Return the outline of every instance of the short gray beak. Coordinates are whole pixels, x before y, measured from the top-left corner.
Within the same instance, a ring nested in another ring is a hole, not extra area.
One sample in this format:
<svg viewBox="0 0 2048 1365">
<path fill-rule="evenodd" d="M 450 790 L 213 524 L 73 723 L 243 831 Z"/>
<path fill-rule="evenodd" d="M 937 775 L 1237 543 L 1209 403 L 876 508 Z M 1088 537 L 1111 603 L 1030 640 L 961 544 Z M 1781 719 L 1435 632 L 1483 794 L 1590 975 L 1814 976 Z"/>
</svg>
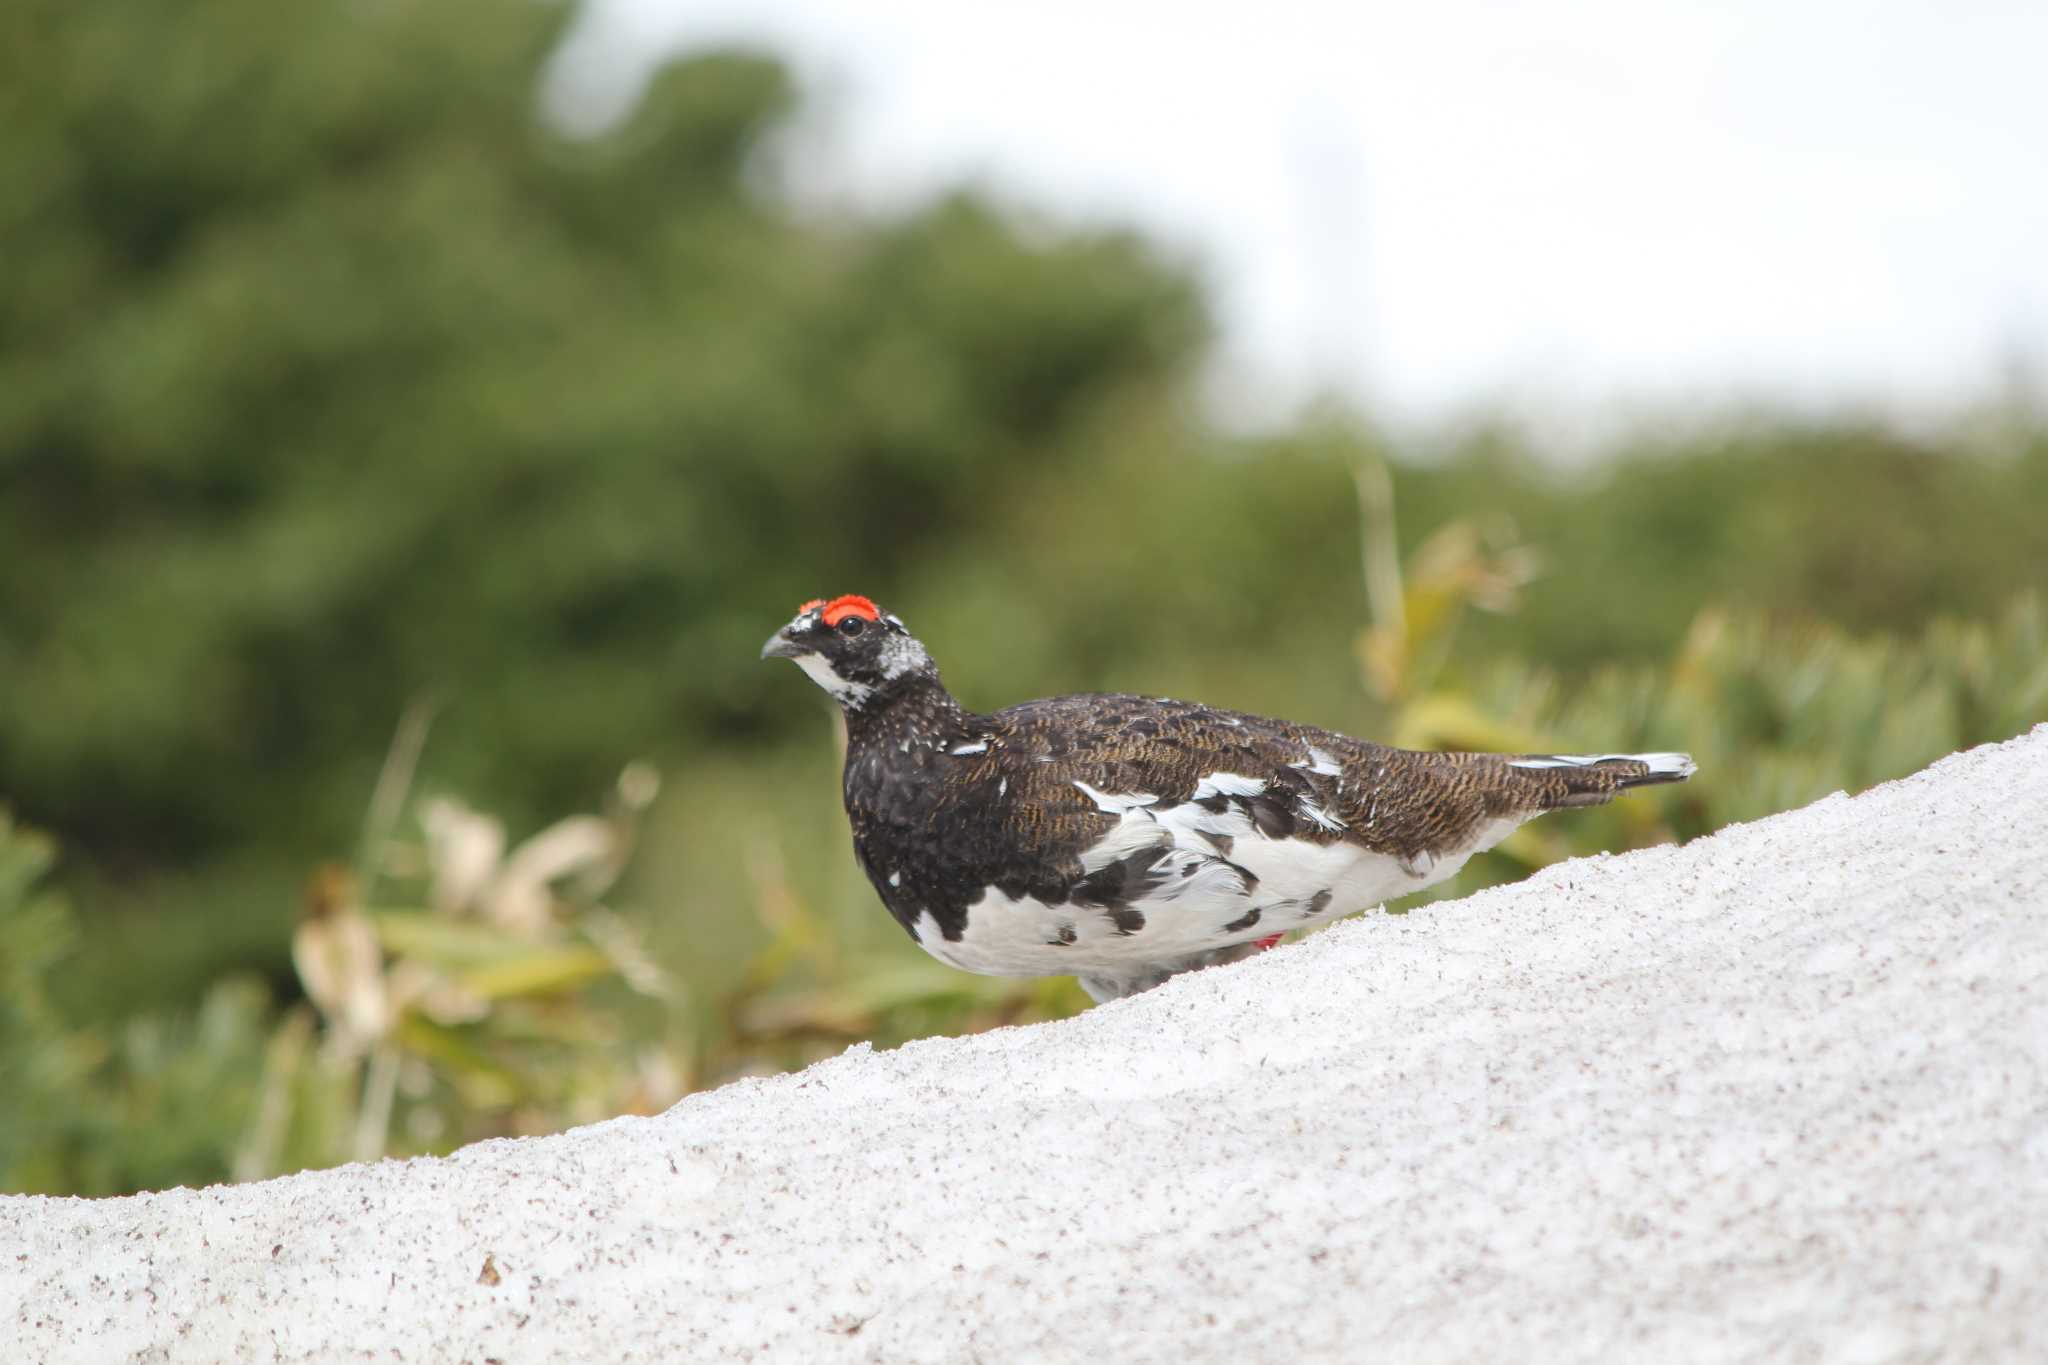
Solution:
<svg viewBox="0 0 2048 1365">
<path fill-rule="evenodd" d="M 797 658 L 811 651 L 789 640 L 784 632 L 779 631 L 768 639 L 762 648 L 760 657 L 764 659 L 783 658 Z"/>
</svg>

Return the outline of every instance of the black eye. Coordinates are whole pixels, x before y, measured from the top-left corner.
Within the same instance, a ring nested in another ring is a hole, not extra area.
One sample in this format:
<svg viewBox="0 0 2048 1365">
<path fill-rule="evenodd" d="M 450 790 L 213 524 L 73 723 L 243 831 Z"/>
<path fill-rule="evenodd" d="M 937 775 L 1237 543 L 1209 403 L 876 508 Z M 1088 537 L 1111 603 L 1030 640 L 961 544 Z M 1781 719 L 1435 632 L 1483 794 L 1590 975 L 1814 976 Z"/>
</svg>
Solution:
<svg viewBox="0 0 2048 1365">
<path fill-rule="evenodd" d="M 857 616 L 849 616 L 842 619 L 838 624 L 837 629 L 843 634 L 849 636 L 859 635 L 865 627 L 864 619 Z"/>
</svg>

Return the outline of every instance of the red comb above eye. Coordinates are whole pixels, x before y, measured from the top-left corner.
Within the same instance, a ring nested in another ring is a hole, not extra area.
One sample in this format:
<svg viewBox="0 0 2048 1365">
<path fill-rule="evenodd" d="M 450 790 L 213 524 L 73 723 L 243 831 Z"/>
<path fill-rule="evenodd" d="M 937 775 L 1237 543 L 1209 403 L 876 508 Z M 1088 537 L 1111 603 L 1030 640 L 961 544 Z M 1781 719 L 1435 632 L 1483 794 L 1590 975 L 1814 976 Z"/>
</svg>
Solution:
<svg viewBox="0 0 2048 1365">
<path fill-rule="evenodd" d="M 848 616 L 858 616 L 870 621 L 879 621 L 879 611 L 871 599 L 856 595 L 844 595 L 825 605 L 822 618 L 826 626 L 835 626 Z"/>
<path fill-rule="evenodd" d="M 797 611 L 798 616 L 806 613 L 815 608 L 825 605 L 825 599 L 812 599 L 801 604 Z"/>
</svg>

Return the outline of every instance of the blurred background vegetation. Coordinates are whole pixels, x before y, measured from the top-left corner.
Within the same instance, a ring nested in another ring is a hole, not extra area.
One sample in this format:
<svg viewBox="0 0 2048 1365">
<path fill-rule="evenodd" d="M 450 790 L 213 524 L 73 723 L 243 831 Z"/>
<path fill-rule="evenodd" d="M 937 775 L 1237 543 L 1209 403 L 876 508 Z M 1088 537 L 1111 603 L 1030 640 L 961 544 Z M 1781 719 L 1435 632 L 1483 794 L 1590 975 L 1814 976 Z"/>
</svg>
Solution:
<svg viewBox="0 0 2048 1365">
<path fill-rule="evenodd" d="M 909 618 L 970 706 L 1089 688 L 1187 695 L 1420 746 L 1692 749 L 1703 775 L 1687 788 L 1530 828 L 1461 877 L 1456 894 L 1566 855 L 1685 836 L 1884 779 L 2048 717 L 2048 419 L 2020 393 L 1930 427 L 1732 410 L 1626 436 L 1561 467 L 1506 421 L 1393 438 L 1338 407 L 1257 438 L 1217 431 L 1194 401 L 1211 329 L 1196 274 L 1131 234 L 1045 221 L 971 191 L 889 216 L 801 207 L 778 187 L 778 138 L 800 95 L 771 58 L 712 54 L 673 63 L 624 125 L 588 140 L 553 132 L 536 113 L 536 81 L 573 11 L 509 0 L 384 4 L 17 0 L 0 17 L 0 811 L 0 1190 L 99 1193 L 237 1178 L 661 1108 L 689 1090 L 839 1050 L 1070 1012 L 1084 1002 L 1066 982 L 985 981 L 927 961 L 878 909 L 847 853 L 828 704 L 796 672 L 757 663 L 758 644 L 805 597 L 859 590 Z"/>
</svg>

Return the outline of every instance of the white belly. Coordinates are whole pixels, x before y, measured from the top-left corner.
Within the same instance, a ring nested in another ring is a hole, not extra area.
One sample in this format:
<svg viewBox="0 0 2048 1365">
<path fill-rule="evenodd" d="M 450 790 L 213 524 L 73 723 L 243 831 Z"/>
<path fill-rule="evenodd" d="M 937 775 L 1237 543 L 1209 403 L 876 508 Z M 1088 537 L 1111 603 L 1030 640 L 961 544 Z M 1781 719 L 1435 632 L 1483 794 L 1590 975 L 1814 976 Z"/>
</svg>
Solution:
<svg viewBox="0 0 2048 1365">
<path fill-rule="evenodd" d="M 1144 917 L 1142 925 L 1127 929 L 1106 909 L 1011 897 L 991 887 L 969 906 L 960 939 L 946 940 L 929 911 L 913 924 L 918 943 L 935 957 L 960 969 L 987 975 L 1135 975 L 1284 932 L 1329 921 L 1426 888 L 1454 876 L 1473 853 L 1498 842 L 1519 822 L 1497 821 L 1468 850 L 1415 866 L 1342 840 L 1320 846 L 1304 840 L 1265 838 L 1239 815 L 1214 815 L 1187 804 L 1154 816 L 1143 809 L 1131 809 L 1098 847 L 1114 853 L 1166 835 L 1172 839 L 1165 861 L 1176 871 L 1157 892 L 1123 907 Z M 1229 838 L 1227 859 L 1200 831 Z M 1236 868 L 1256 878 L 1249 886 Z"/>
</svg>

